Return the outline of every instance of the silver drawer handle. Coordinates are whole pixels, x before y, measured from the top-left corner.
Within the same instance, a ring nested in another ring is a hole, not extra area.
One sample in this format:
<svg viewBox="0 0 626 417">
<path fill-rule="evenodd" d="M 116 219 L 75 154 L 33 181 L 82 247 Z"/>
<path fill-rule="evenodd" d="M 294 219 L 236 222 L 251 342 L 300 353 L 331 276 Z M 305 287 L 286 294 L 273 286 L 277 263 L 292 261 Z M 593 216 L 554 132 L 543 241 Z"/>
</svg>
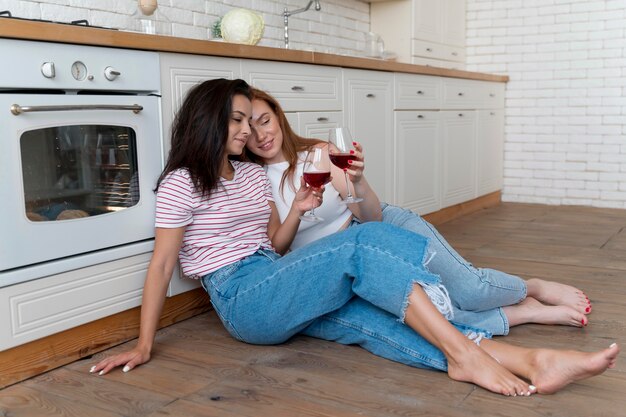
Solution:
<svg viewBox="0 0 626 417">
<path fill-rule="evenodd" d="M 421 119 L 425 117 L 424 116 L 420 114 L 416 116 L 418 117 L 417 118 Z"/>
<path fill-rule="evenodd" d="M 376 97 L 375 94 L 371 93 L 369 93 L 365 96 L 368 98 L 374 98 Z"/>
<path fill-rule="evenodd" d="M 419 90 L 417 92 L 418 95 L 422 95 L 425 93 L 423 91 Z"/>
<path fill-rule="evenodd" d="M 458 116 L 458 117 L 462 117 L 465 115 L 463 113 L 459 113 Z"/>
<path fill-rule="evenodd" d="M 304 91 L 304 87 L 300 86 L 292 86 L 291 89 L 293 91 Z"/>
<path fill-rule="evenodd" d="M 319 122 L 326 122 L 330 120 L 326 117 L 318 117 L 317 120 Z"/>
<path fill-rule="evenodd" d="M 131 110 L 136 114 L 143 110 L 143 106 L 135 104 L 131 105 L 66 105 L 44 106 L 21 106 L 17 104 L 13 104 L 10 108 L 11 113 L 14 115 L 18 115 L 29 112 L 43 112 L 60 111 L 93 110 Z"/>
<path fill-rule="evenodd" d="M 459 92 L 458 95 L 459 96 L 464 96 L 464 93 L 463 92 Z"/>
</svg>

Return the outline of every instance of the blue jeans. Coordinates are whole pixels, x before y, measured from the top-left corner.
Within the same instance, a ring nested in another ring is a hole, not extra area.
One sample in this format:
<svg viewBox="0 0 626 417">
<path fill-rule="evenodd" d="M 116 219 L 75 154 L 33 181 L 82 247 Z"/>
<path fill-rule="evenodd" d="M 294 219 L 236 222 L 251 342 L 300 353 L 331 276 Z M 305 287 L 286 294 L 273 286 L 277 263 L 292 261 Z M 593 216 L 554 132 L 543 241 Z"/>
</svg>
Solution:
<svg viewBox="0 0 626 417">
<path fill-rule="evenodd" d="M 455 322 L 478 327 L 486 330 L 495 335 L 506 335 L 509 331 L 509 323 L 501 307 L 516 304 L 525 299 L 527 289 L 524 279 L 496 270 L 485 268 L 475 268 L 455 251 L 432 225 L 413 212 L 399 207 L 382 203 L 383 222 L 388 223 L 428 238 L 430 242 L 430 248 L 436 254 L 426 266 L 429 271 L 440 276 L 442 282 L 448 291 L 453 305 L 454 317 Z"/>
<path fill-rule="evenodd" d="M 216 312 L 231 335 L 239 340 L 256 344 L 275 344 L 283 342 L 298 333 L 348 344 L 358 344 L 378 355 L 415 366 L 446 370 L 447 364 L 444 355 L 437 349 L 403 323 L 409 295 L 415 284 L 420 284 L 427 294 L 440 292 L 440 278 L 424 269 L 423 263 L 428 241 L 423 237 L 390 225 L 372 222 L 326 237 L 281 257 L 273 252 L 263 250 L 203 277 L 202 284 L 209 294 Z M 468 337 L 478 339 L 489 335 L 478 329 L 458 326 Z"/>
</svg>

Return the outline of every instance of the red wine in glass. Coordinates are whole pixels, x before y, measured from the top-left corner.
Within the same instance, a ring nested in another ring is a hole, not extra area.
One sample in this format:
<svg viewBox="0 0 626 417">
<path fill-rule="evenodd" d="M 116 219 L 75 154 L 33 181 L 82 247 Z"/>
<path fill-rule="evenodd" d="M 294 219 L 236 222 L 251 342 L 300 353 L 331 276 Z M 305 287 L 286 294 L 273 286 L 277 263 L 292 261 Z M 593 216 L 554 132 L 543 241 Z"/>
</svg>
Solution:
<svg viewBox="0 0 626 417">
<path fill-rule="evenodd" d="M 345 127 L 341 127 L 331 129 L 329 135 L 329 142 L 335 146 L 334 150 L 329 152 L 329 157 L 332 163 L 343 170 L 350 167 L 349 160 L 356 160 L 356 156 L 350 154 L 350 152 L 353 148 L 353 140 L 349 129 Z M 345 204 L 349 204 L 361 202 L 364 199 L 352 195 L 349 184 L 348 173 L 344 171 L 347 193 L 347 197 L 341 201 Z"/>
<path fill-rule="evenodd" d="M 310 187 L 317 188 L 321 187 L 330 180 L 330 164 L 328 158 L 326 158 L 323 152 L 323 148 L 318 147 L 313 148 L 307 153 L 303 168 L 303 176 L 304 180 Z M 299 217 L 302 220 L 313 222 L 318 222 L 324 220 L 320 217 L 316 216 L 314 207 L 310 210 Z"/>
<path fill-rule="evenodd" d="M 330 157 L 330 161 L 336 166 L 343 170 L 350 167 L 350 165 L 348 161 L 352 160 L 356 160 L 356 156 L 348 153 L 332 153 L 328 156 Z"/>
<path fill-rule="evenodd" d="M 326 172 L 304 172 L 303 175 L 305 181 L 310 187 L 318 188 L 324 185 L 329 182 L 330 178 L 330 171 Z"/>
</svg>

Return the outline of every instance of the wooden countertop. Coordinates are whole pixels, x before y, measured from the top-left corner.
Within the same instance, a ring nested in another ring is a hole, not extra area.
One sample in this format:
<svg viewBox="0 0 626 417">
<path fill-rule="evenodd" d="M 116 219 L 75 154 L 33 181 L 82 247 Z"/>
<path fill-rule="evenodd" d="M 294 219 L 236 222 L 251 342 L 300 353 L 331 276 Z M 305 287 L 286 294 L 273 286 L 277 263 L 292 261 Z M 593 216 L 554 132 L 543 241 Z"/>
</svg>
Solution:
<svg viewBox="0 0 626 417">
<path fill-rule="evenodd" d="M 153 35 L 131 32 L 23 20 L 0 18 L 0 38 L 7 38 L 75 44 L 180 53 L 291 62 L 385 71 L 410 73 L 501 82 L 508 82 L 508 76 L 447 69 L 373 59 L 322 53 L 317 52 L 235 44 L 231 43 Z"/>
</svg>

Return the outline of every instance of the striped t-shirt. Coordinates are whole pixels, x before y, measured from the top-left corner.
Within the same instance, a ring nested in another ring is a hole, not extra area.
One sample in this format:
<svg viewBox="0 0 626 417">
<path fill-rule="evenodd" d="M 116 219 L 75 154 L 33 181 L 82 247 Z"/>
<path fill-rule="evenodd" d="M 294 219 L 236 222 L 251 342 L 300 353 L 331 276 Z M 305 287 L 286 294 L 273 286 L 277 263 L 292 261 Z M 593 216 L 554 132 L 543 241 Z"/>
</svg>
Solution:
<svg viewBox="0 0 626 417">
<path fill-rule="evenodd" d="M 233 181 L 221 178 L 208 199 L 195 189 L 187 169 L 178 169 L 167 175 L 158 188 L 156 211 L 156 227 L 169 228 L 186 227 L 179 258 L 184 274 L 192 278 L 198 278 L 253 254 L 258 248 L 273 249 L 267 233 L 267 228 L 271 211 L 268 201 L 273 201 L 270 183 L 260 165 L 236 161 L 231 161 L 235 171 Z"/>
</svg>

